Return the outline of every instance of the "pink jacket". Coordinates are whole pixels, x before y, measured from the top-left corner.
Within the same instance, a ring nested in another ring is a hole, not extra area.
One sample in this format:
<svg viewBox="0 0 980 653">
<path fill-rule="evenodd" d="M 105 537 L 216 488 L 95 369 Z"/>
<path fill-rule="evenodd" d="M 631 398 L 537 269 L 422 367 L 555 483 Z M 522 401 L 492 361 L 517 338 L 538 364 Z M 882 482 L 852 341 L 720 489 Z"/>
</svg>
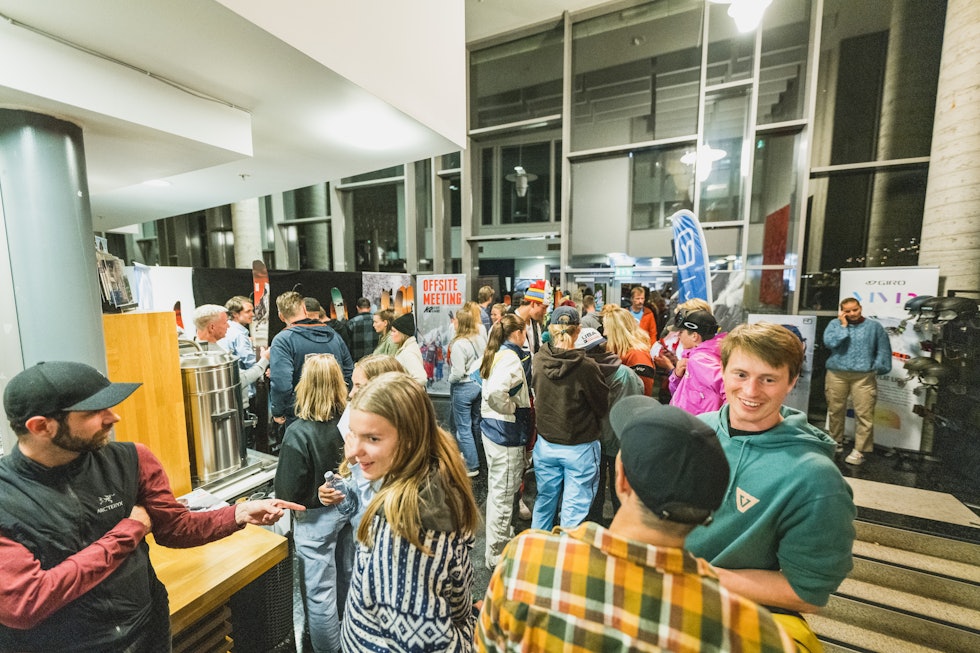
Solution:
<svg viewBox="0 0 980 653">
<path fill-rule="evenodd" d="M 713 338 L 690 350 L 683 351 L 680 357 L 688 360 L 687 367 L 684 375 L 681 379 L 672 373 L 669 378 L 669 389 L 672 394 L 670 405 L 675 406 L 695 415 L 718 410 L 726 401 L 723 384 L 720 345 L 726 333 L 720 333 Z"/>
</svg>

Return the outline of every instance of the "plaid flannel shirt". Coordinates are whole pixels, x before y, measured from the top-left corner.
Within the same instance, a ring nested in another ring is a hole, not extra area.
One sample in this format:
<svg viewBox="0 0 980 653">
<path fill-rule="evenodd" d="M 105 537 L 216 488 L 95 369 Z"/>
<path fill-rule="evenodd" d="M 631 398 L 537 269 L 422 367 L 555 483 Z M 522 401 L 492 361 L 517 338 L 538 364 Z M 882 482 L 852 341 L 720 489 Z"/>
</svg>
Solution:
<svg viewBox="0 0 980 653">
<path fill-rule="evenodd" d="M 362 313 L 350 318 L 347 322 L 347 326 L 350 332 L 352 343 L 351 352 L 353 360 L 356 362 L 366 355 L 373 353 L 378 344 L 379 336 L 373 327 L 373 316 L 369 313 Z"/>
<path fill-rule="evenodd" d="M 670 651 L 680 653 L 739 651 L 746 653 L 794 652 L 796 647 L 766 609 L 721 587 L 706 561 L 698 559 L 682 549 L 658 547 L 624 539 L 593 523 L 587 522 L 572 530 L 555 529 L 553 533 L 530 530 L 510 541 L 491 579 L 478 622 L 476 638 L 479 651 L 501 651 L 590 653 L 596 651 Z"/>
</svg>

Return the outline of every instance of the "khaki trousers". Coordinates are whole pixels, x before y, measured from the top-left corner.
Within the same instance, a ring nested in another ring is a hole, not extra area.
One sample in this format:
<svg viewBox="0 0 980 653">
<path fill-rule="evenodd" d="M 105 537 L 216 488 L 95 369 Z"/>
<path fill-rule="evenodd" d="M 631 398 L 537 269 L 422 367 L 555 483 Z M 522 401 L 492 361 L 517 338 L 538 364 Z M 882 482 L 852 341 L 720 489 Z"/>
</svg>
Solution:
<svg viewBox="0 0 980 653">
<path fill-rule="evenodd" d="M 827 370 L 825 380 L 825 394 L 827 403 L 830 434 L 836 442 L 842 443 L 843 439 L 847 403 L 849 395 L 853 404 L 856 423 L 855 442 L 855 449 L 861 453 L 873 451 L 873 427 L 877 390 L 876 372 L 855 372 Z"/>
</svg>

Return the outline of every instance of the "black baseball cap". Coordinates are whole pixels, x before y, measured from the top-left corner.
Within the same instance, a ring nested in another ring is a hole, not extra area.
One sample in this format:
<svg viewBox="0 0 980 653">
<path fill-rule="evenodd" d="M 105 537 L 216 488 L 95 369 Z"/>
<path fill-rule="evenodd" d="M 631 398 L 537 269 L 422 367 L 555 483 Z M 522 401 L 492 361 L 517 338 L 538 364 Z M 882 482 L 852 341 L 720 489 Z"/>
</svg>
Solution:
<svg viewBox="0 0 980 653">
<path fill-rule="evenodd" d="M 688 524 L 705 524 L 710 522 L 711 515 L 722 503 L 729 481 L 729 465 L 714 431 L 702 421 L 678 408 L 661 404 L 650 396 L 629 396 L 616 403 L 610 413 L 610 423 L 620 442 L 622 466 L 629 485 L 647 508 L 661 519 Z"/>
<path fill-rule="evenodd" d="M 79 362 L 51 361 L 38 363 L 14 376 L 7 385 L 4 392 L 4 409 L 10 421 L 23 422 L 35 416 L 47 416 L 64 411 L 85 411 L 106 409 L 121 403 L 139 387 L 142 383 L 111 383 L 101 372 L 90 366 Z"/>
<path fill-rule="evenodd" d="M 550 319 L 550 325 L 566 325 L 570 326 L 580 324 L 580 319 L 578 311 L 575 308 L 567 306 L 560 306 L 552 312 Z"/>
<path fill-rule="evenodd" d="M 702 336 L 703 340 L 709 340 L 715 336 L 718 332 L 718 324 L 712 314 L 706 311 L 700 310 L 695 310 L 683 314 L 674 325 L 680 330 L 686 330 L 697 333 Z"/>
</svg>

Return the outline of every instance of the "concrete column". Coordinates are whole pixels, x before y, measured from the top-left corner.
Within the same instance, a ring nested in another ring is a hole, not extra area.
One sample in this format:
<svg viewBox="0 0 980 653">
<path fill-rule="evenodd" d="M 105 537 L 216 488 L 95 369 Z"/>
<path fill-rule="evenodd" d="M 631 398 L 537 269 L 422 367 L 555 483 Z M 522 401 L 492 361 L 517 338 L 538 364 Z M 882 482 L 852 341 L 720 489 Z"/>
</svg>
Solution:
<svg viewBox="0 0 980 653">
<path fill-rule="evenodd" d="M 972 0 L 949 0 L 937 94 L 919 261 L 920 265 L 939 265 L 944 289 L 980 289 L 980 174 L 977 169 L 980 158 L 980 4 Z"/>
<path fill-rule="evenodd" d="M 81 128 L 73 124 L 29 111 L 0 109 L 0 242 L 0 352 L 0 392 L 13 375 L 43 360 L 68 360 L 87 363 L 105 372 L 107 368 L 102 322 L 101 303 Z M 3 426 L 5 449 L 9 451 L 11 433 Z"/>
<path fill-rule="evenodd" d="M 243 268 L 250 268 L 253 260 L 262 260 L 262 243 L 261 234 L 262 224 L 259 198 L 253 198 L 231 204 L 232 226 L 234 237 L 234 252 L 236 267 Z"/>
<path fill-rule="evenodd" d="M 938 72 L 943 29 L 942 3 L 935 0 L 914 0 L 892 3 L 880 120 L 877 159 L 886 160 L 927 156 L 932 133 L 930 123 L 917 117 L 932 114 L 935 104 L 935 82 Z M 914 254 L 903 256 L 898 252 L 899 248 L 906 248 L 921 236 L 918 228 L 921 203 L 923 177 L 917 172 L 877 173 L 874 184 L 867 252 L 869 266 L 886 265 L 903 265 L 914 263 Z"/>
</svg>

